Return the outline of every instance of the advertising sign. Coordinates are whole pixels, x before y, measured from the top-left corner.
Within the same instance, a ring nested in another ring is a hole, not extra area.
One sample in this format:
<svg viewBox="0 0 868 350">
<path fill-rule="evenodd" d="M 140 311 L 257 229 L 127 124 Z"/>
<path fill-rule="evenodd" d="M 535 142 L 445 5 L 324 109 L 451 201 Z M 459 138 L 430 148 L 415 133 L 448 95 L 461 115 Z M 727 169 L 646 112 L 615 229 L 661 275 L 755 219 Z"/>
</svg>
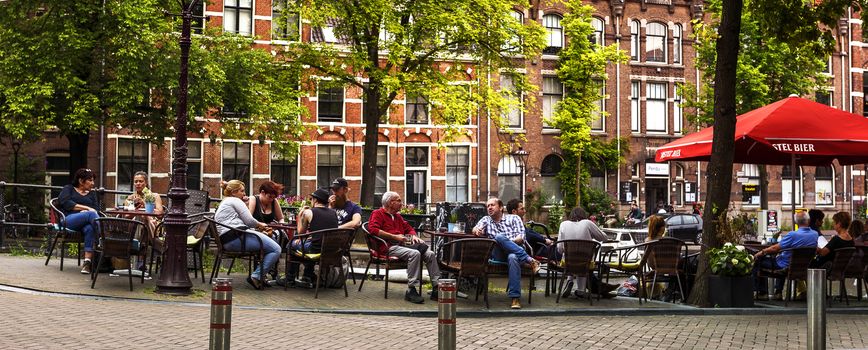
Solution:
<svg viewBox="0 0 868 350">
<path fill-rule="evenodd" d="M 742 200 L 745 204 L 756 205 L 760 205 L 760 190 L 758 185 L 754 184 L 742 184 Z"/>
<path fill-rule="evenodd" d="M 777 211 L 773 210 L 767 210 L 766 213 L 766 232 L 775 232 L 779 231 L 779 227 Z"/>
<path fill-rule="evenodd" d="M 646 163 L 646 175 L 651 176 L 669 176 L 670 174 L 669 167 L 669 163 Z"/>
</svg>

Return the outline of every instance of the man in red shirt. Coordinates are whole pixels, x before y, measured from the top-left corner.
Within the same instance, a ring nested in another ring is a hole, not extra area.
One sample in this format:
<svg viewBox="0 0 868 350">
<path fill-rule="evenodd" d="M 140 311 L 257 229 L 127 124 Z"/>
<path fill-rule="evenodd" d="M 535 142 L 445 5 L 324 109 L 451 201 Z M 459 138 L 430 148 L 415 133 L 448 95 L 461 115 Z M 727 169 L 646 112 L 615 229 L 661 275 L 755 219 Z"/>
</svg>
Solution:
<svg viewBox="0 0 868 350">
<path fill-rule="evenodd" d="M 396 192 L 385 192 L 382 198 L 383 207 L 372 212 L 368 225 L 368 230 L 371 234 L 381 238 L 385 241 L 386 245 L 377 247 L 378 254 L 398 257 L 401 261 L 408 261 L 408 289 L 405 295 L 405 300 L 419 304 L 424 302 L 424 298 L 419 293 L 417 287 L 421 282 L 417 279 L 420 273 L 420 259 L 424 260 L 432 282 L 433 290 L 431 296 L 432 301 L 437 299 L 437 282 L 440 276 L 440 271 L 433 252 L 427 248 L 411 226 L 403 219 L 399 212 L 402 207 L 402 199 Z M 425 253 L 420 253 L 421 249 Z"/>
</svg>

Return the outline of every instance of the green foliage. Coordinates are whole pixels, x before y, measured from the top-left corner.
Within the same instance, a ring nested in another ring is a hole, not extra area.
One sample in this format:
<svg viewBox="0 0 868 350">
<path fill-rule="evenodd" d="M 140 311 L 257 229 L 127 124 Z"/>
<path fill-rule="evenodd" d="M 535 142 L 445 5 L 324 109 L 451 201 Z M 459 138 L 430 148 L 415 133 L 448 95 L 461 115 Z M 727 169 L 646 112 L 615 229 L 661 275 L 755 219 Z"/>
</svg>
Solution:
<svg viewBox="0 0 868 350">
<path fill-rule="evenodd" d="M 559 230 L 560 224 L 564 219 L 566 213 L 563 205 L 558 204 L 554 204 L 549 207 L 547 220 L 546 225 L 550 232 L 557 233 Z"/>
<path fill-rule="evenodd" d="M 542 213 L 543 208 L 546 204 L 546 201 L 542 194 L 540 189 L 537 189 L 530 191 L 525 194 L 525 202 L 526 218 L 535 221 L 540 221 L 540 217 Z"/>
<path fill-rule="evenodd" d="M 142 192 L 143 192 L 142 200 L 146 203 L 155 203 L 156 199 L 156 197 L 153 192 L 152 193 L 150 189 L 146 187 L 147 188 L 144 188 Z"/>
<path fill-rule="evenodd" d="M 46 222 L 45 204 L 44 200 L 47 192 L 43 190 L 33 189 L 17 188 L 18 200 L 14 204 L 18 204 L 25 207 L 31 222 Z M 41 169 L 40 164 L 44 161 L 44 157 L 33 156 L 22 152 L 18 158 L 18 183 L 35 184 L 45 184 L 45 172 Z M 9 156 L 8 166 L 4 171 L 3 175 L 7 182 L 12 182 L 15 174 L 13 157 Z M 5 198 L 6 204 L 13 204 L 13 196 L 14 190 L 11 186 L 5 188 Z M 28 230 L 29 228 L 22 228 L 20 230 Z"/>
<path fill-rule="evenodd" d="M 720 248 L 712 248 L 708 250 L 709 262 L 712 274 L 723 276 L 737 277 L 742 276 L 746 276 L 750 274 L 753 266 L 753 256 L 742 247 L 738 247 L 728 242 Z"/>
<path fill-rule="evenodd" d="M 831 217 L 825 217 L 821 226 L 821 230 L 834 230 L 834 222 Z"/>
<path fill-rule="evenodd" d="M 730 228 L 733 235 L 738 238 L 733 242 L 738 242 L 738 239 L 747 236 L 756 236 L 757 231 L 756 222 L 756 214 L 741 212 L 740 213 L 733 215 L 730 221 Z"/>
<path fill-rule="evenodd" d="M 585 203 L 595 203 L 600 206 L 609 207 L 600 196 L 600 192 L 608 196 L 605 191 L 592 192 L 588 185 L 590 181 L 590 169 L 615 170 L 624 160 L 625 156 L 629 150 L 628 139 L 618 138 L 607 141 L 596 139 L 590 139 L 586 151 L 582 152 L 581 173 L 581 203 L 589 210 Z M 563 203 L 566 208 L 573 208 L 576 204 L 576 196 L 577 167 L 576 156 L 569 151 L 565 151 L 561 171 L 556 175 L 561 184 L 561 188 L 563 195 Z M 620 142 L 620 153 L 617 151 Z"/>
</svg>

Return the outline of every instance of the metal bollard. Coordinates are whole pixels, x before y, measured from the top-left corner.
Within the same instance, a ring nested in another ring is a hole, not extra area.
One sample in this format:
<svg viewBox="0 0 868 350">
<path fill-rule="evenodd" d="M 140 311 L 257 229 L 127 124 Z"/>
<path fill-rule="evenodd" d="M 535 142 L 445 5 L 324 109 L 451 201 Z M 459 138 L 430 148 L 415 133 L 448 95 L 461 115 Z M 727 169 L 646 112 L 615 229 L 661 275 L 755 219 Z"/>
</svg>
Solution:
<svg viewBox="0 0 868 350">
<path fill-rule="evenodd" d="M 214 350 L 226 350 L 230 349 L 231 318 L 232 310 L 232 278 L 217 278 L 212 290 L 210 322 L 210 330 L 209 349 Z"/>
<path fill-rule="evenodd" d="M 809 269 L 807 277 L 807 287 L 808 291 L 807 296 L 808 336 L 808 350 L 826 350 L 826 312 L 825 308 L 826 275 L 825 269 Z"/>
<path fill-rule="evenodd" d="M 456 279 L 439 279 L 438 284 L 438 350 L 452 350 L 456 349 L 456 308 L 455 304 L 456 284 Z"/>
</svg>

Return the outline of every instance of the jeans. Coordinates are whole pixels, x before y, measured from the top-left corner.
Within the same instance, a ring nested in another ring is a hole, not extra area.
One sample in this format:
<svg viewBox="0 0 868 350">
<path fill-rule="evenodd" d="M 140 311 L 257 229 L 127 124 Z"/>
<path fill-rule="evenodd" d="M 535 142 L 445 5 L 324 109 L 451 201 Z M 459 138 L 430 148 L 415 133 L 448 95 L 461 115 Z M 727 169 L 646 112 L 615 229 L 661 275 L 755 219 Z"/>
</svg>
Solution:
<svg viewBox="0 0 868 350">
<path fill-rule="evenodd" d="M 768 294 L 768 286 L 767 279 L 758 277 L 758 273 L 760 269 L 780 269 L 785 268 L 778 266 L 774 256 L 762 256 L 755 263 L 752 272 L 752 276 L 754 280 L 754 290 L 760 294 Z M 781 293 L 783 289 L 784 279 L 775 279 L 775 294 Z"/>
<path fill-rule="evenodd" d="M 494 238 L 497 243 L 493 251 L 492 256 L 493 260 L 508 262 L 508 278 L 507 295 L 511 298 L 519 298 L 521 295 L 521 264 L 529 261 L 530 257 L 523 248 L 504 235 L 498 235 Z"/>
<path fill-rule="evenodd" d="M 314 263 L 310 261 L 305 261 L 304 264 L 305 269 L 304 270 L 303 276 L 312 282 L 315 280 L 314 271 Z M 299 264 L 290 264 L 290 269 L 287 273 L 287 280 L 293 280 L 298 273 Z M 312 249 L 312 242 L 309 240 L 304 240 L 304 250 L 305 254 L 315 254 L 321 251 L 318 249 Z M 289 248 L 295 251 L 302 251 L 302 240 L 298 239 L 295 239 L 291 241 Z"/>
<path fill-rule="evenodd" d="M 82 211 L 73 214 L 67 215 L 65 222 L 66 228 L 73 230 L 82 232 L 84 237 L 84 252 L 93 252 L 93 246 L 94 246 L 96 230 L 94 221 L 99 215 L 93 211 Z"/>
<path fill-rule="evenodd" d="M 401 261 L 407 261 L 408 287 L 415 287 L 419 288 L 421 281 L 418 280 L 420 272 L 420 259 L 425 262 L 432 282 L 432 286 L 435 290 L 441 273 L 434 253 L 429 248 L 424 255 L 420 254 L 419 250 L 397 245 L 389 247 L 388 251 L 389 255 L 398 257 Z"/>
<path fill-rule="evenodd" d="M 262 266 L 266 266 L 266 274 L 270 268 L 274 267 L 281 253 L 281 247 L 270 237 L 262 233 L 250 231 L 246 231 L 243 237 L 223 245 L 224 249 L 232 251 L 241 251 L 242 239 L 244 239 L 245 247 L 244 251 L 248 252 L 259 251 L 260 247 L 260 239 L 263 246 L 263 250 L 265 255 L 260 265 L 251 273 L 251 278 L 260 279 Z"/>
</svg>

